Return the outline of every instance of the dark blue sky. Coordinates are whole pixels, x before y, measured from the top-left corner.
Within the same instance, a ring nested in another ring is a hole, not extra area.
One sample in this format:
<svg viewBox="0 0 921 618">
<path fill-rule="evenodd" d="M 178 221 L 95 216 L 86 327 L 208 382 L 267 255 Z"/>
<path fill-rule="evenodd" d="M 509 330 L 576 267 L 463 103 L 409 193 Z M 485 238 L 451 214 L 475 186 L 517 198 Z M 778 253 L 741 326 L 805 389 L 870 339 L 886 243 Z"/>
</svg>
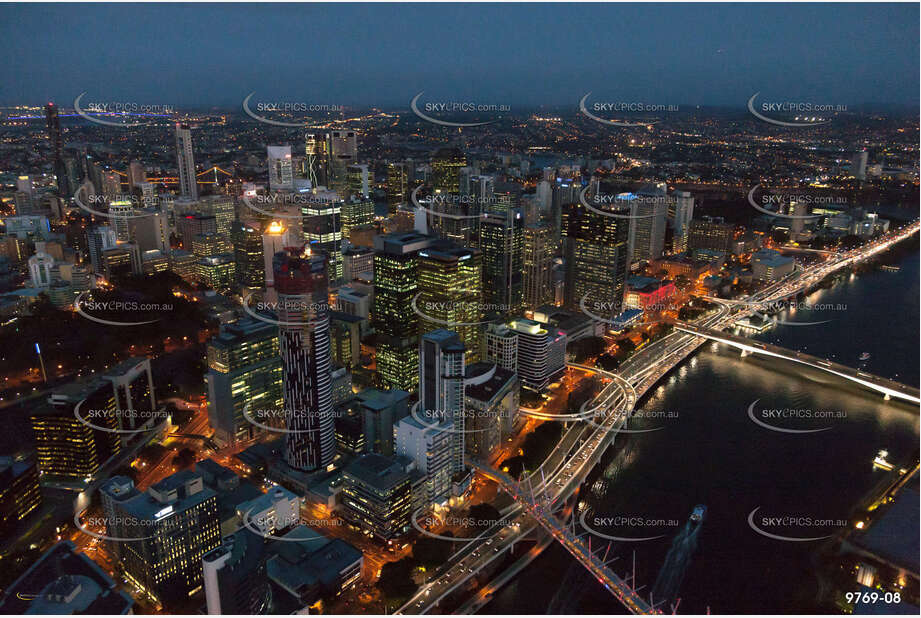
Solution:
<svg viewBox="0 0 921 618">
<path fill-rule="evenodd" d="M 88 91 L 87 100 L 117 100 L 144 103 L 238 105 L 245 95 L 257 90 L 259 99 L 350 105 L 404 105 L 422 89 L 427 100 L 472 100 L 509 105 L 574 104 L 589 90 L 593 100 L 634 101 L 669 104 L 743 105 L 757 90 L 770 100 L 802 100 L 838 104 L 885 103 L 918 104 L 919 5 L 915 4 L 455 4 L 52 4 L 0 5 L 0 35 L 5 58 L 0 69 L 0 103 L 37 103 L 52 99 L 68 106 L 80 92 Z"/>
</svg>

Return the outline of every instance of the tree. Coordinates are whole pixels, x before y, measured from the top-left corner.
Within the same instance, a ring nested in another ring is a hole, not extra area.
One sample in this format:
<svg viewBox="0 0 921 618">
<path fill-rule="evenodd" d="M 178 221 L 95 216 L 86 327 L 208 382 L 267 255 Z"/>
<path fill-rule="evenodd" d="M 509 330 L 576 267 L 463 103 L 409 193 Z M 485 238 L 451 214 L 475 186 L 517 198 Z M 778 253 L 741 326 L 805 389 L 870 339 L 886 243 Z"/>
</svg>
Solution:
<svg viewBox="0 0 921 618">
<path fill-rule="evenodd" d="M 608 354 L 604 354 L 599 356 L 596 362 L 597 366 L 606 371 L 615 371 L 619 368 L 620 362 L 615 356 Z"/>
<path fill-rule="evenodd" d="M 480 503 L 470 507 L 468 514 L 469 518 L 474 520 L 477 530 L 486 530 L 500 520 L 501 514 L 494 506 L 488 503 Z"/>
<path fill-rule="evenodd" d="M 418 587 L 412 579 L 416 566 L 414 558 L 407 556 L 395 562 L 388 562 L 383 565 L 378 583 L 378 587 L 389 601 L 401 601 L 411 596 Z"/>
<path fill-rule="evenodd" d="M 427 568 L 435 567 L 444 563 L 451 554 L 452 547 L 452 543 L 447 541 L 441 540 L 426 536 L 422 536 L 413 543 L 413 557 L 417 563 Z M 449 531 L 442 536 L 453 536 L 453 534 Z"/>
</svg>

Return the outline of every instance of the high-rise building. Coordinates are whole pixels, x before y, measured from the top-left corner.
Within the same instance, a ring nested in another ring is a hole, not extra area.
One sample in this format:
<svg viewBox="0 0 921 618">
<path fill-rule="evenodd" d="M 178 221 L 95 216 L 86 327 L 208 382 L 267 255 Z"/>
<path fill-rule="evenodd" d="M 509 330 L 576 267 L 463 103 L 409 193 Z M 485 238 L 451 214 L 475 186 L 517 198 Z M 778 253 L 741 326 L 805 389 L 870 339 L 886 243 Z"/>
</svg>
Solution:
<svg viewBox="0 0 921 618">
<path fill-rule="evenodd" d="M 216 492 L 205 486 L 201 475 L 191 470 L 182 470 L 154 484 L 145 492 L 140 492 L 127 477 L 115 476 L 100 487 L 108 536 L 128 540 L 114 541 L 126 578 L 151 600 L 174 609 L 203 587 L 203 556 L 221 545 L 220 521 Z"/>
<path fill-rule="evenodd" d="M 364 443 L 369 451 L 388 456 L 394 455 L 394 437 L 396 424 L 409 414 L 408 404 L 409 394 L 405 391 L 395 389 L 384 391 L 374 388 L 362 390 L 356 398 L 359 408 L 362 424 Z"/>
<path fill-rule="evenodd" d="M 722 218 L 705 217 L 692 221 L 689 227 L 688 244 L 688 250 L 702 249 L 711 251 L 730 252 L 733 238 L 734 226 L 725 222 Z"/>
<path fill-rule="evenodd" d="M 626 277 L 629 269 L 629 248 L 628 244 L 630 220 L 605 216 L 590 210 L 580 203 L 565 205 L 562 215 L 564 260 L 566 269 L 565 306 L 574 311 L 580 311 L 583 300 L 588 311 L 605 319 L 611 319 L 622 311 Z"/>
<path fill-rule="evenodd" d="M 487 325 L 484 340 L 484 361 L 495 364 L 498 368 L 514 372 L 517 371 L 518 355 L 518 339 L 516 333 L 509 328 L 507 324 L 500 322 L 494 322 Z"/>
<path fill-rule="evenodd" d="M 127 182 L 129 190 L 132 190 L 138 186 L 146 183 L 146 173 L 143 165 L 139 162 L 133 159 L 129 164 L 127 172 Z"/>
<path fill-rule="evenodd" d="M 686 252 L 688 247 L 688 235 L 691 222 L 693 219 L 694 203 L 694 199 L 691 193 L 686 191 L 677 191 L 674 193 L 675 203 L 675 211 L 673 221 L 673 253 L 679 253 Z"/>
<path fill-rule="evenodd" d="M 0 537 L 5 539 L 10 532 L 40 506 L 42 499 L 39 483 L 38 469 L 35 460 L 27 458 L 16 458 L 9 456 L 0 456 Z"/>
<path fill-rule="evenodd" d="M 52 284 L 52 270 L 54 266 L 54 259 L 49 255 L 45 253 L 38 253 L 28 258 L 28 264 L 31 287 L 39 289 L 48 289 Z"/>
<path fill-rule="evenodd" d="M 464 388 L 465 368 L 464 360 L 465 347 L 456 333 L 442 328 L 423 335 L 420 347 L 419 409 L 421 418 L 432 423 L 445 423 L 451 430 L 450 434 L 452 443 L 451 474 L 457 473 L 465 469 L 463 460 L 465 428 Z"/>
<path fill-rule="evenodd" d="M 865 149 L 857 152 L 852 156 L 850 165 L 851 175 L 856 179 L 862 181 L 866 180 L 868 157 L 868 153 Z"/>
<path fill-rule="evenodd" d="M 657 183 L 645 187 L 638 191 L 634 199 L 630 201 L 631 213 L 630 237 L 631 261 L 647 261 L 661 257 L 664 247 L 668 206 L 668 200 L 665 183 Z"/>
<path fill-rule="evenodd" d="M 328 299 L 328 269 L 326 255 L 312 254 L 308 248 L 302 252 L 290 248 L 276 254 L 274 262 L 274 284 L 278 294 L 278 318 L 280 322 L 280 351 L 283 363 L 284 409 L 287 430 L 286 435 L 285 460 L 293 469 L 312 471 L 326 467 L 335 456 L 335 444 L 330 371 L 330 333 Z"/>
<path fill-rule="evenodd" d="M 433 427 L 436 421 L 428 420 L 423 423 L 410 415 L 400 420 L 395 427 L 395 450 L 397 455 L 412 461 L 415 467 L 424 477 L 424 497 L 422 501 L 425 505 L 442 504 L 448 501 L 452 496 L 453 458 L 454 444 L 451 431 L 444 431 L 452 426 L 447 421 L 437 422 L 438 427 Z"/>
<path fill-rule="evenodd" d="M 465 155 L 458 148 L 442 148 L 435 152 L 431 161 L 433 190 L 447 194 L 458 194 L 460 189 L 460 170 L 467 165 Z"/>
<path fill-rule="evenodd" d="M 304 243 L 295 237 L 292 230 L 279 221 L 272 221 L 266 226 L 262 236 L 262 249 L 261 253 L 263 261 L 264 272 L 263 276 L 267 302 L 275 302 L 277 298 L 274 282 L 274 260 L 277 253 L 289 247 L 302 247 Z"/>
<path fill-rule="evenodd" d="M 231 231 L 231 240 L 234 256 L 236 284 L 247 291 L 254 291 L 266 285 L 266 274 L 269 269 L 266 263 L 262 237 L 259 224 L 255 222 L 241 221 L 235 221 Z"/>
<path fill-rule="evenodd" d="M 181 196 L 194 200 L 198 198 L 197 180 L 190 125 L 177 123 L 175 129 L 177 160 L 177 166 L 179 170 L 179 187 Z"/>
<path fill-rule="evenodd" d="M 208 615 L 261 615 L 271 613 L 272 592 L 267 573 L 266 563 L 269 556 L 266 539 L 252 531 L 245 528 L 223 538 L 221 545 L 203 556 L 203 578 L 207 611 Z"/>
<path fill-rule="evenodd" d="M 111 226 L 105 225 L 96 225 L 87 229 L 87 246 L 92 268 L 95 273 L 99 274 L 104 273 L 102 257 L 104 252 L 115 247 L 117 243 L 116 232 Z"/>
<path fill-rule="evenodd" d="M 419 315 L 412 309 L 413 301 L 418 292 L 418 253 L 432 244 L 433 238 L 415 233 L 404 233 L 375 236 L 373 322 L 378 338 L 376 353 L 377 374 L 382 387 L 415 392 L 418 384 L 418 373 Z"/>
<path fill-rule="evenodd" d="M 114 430 L 118 428 L 115 396 L 111 385 L 100 377 L 89 381 L 72 383 L 53 390 L 46 403 L 37 406 L 30 418 L 34 436 L 38 468 L 46 478 L 83 482 L 93 477 L 107 460 L 121 450 L 121 440 Z"/>
<path fill-rule="evenodd" d="M 315 192 L 315 198 L 301 205 L 303 239 L 309 244 L 312 251 L 320 251 L 325 252 L 328 258 L 328 276 L 329 284 L 334 287 L 339 285 L 343 277 L 342 266 L 342 214 L 343 204 L 333 192 L 321 193 Z"/>
<path fill-rule="evenodd" d="M 387 189 L 386 189 L 388 208 L 388 212 L 391 216 L 396 212 L 400 205 L 408 203 L 408 186 L 409 184 L 406 163 L 396 163 L 389 163 L 387 167 Z"/>
<path fill-rule="evenodd" d="M 563 229 L 562 214 L 565 206 L 579 202 L 582 187 L 579 179 L 574 177 L 557 177 L 553 182 L 550 199 L 550 209 L 548 215 L 548 222 L 553 232 L 553 244 L 556 252 L 561 246 L 561 239 L 564 233 Z"/>
<path fill-rule="evenodd" d="M 566 336 L 561 332 L 535 321 L 521 318 L 510 322 L 509 327 L 517 337 L 517 372 L 522 384 L 539 391 L 543 389 L 565 371 Z"/>
<path fill-rule="evenodd" d="M 358 162 L 357 132 L 350 130 L 333 130 L 328 133 L 328 176 L 327 180 L 329 187 L 344 194 L 347 192 L 348 180 L 348 166 Z"/>
<path fill-rule="evenodd" d="M 373 267 L 374 251 L 369 247 L 363 247 L 351 246 L 343 254 L 343 271 L 344 281 L 348 283 L 354 279 L 362 275 L 373 275 Z"/>
<path fill-rule="evenodd" d="M 161 421 L 156 418 L 157 403 L 150 360 L 145 357 L 130 357 L 110 368 L 104 373 L 103 378 L 111 383 L 115 401 L 120 428 L 124 430 L 135 430 L 147 423 L 157 424 Z"/>
<path fill-rule="evenodd" d="M 206 216 L 214 217 L 215 221 L 215 231 L 229 241 L 229 238 L 233 222 L 236 218 L 236 210 L 234 200 L 231 196 L 223 195 L 211 195 L 202 197 L 198 200 L 197 205 L 198 212 Z"/>
<path fill-rule="evenodd" d="M 348 181 L 346 201 L 350 198 L 354 196 L 364 200 L 369 198 L 371 189 L 370 184 L 373 179 L 369 170 L 368 165 L 353 163 L 347 167 L 347 183 Z"/>
<path fill-rule="evenodd" d="M 393 459 L 377 454 L 366 454 L 356 459 L 345 468 L 342 478 L 342 502 L 346 519 L 363 530 L 384 541 L 390 541 L 407 533 L 411 527 L 410 522 L 412 502 L 410 475 Z"/>
<path fill-rule="evenodd" d="M 326 134 L 322 133 L 308 133 L 306 136 L 306 141 L 304 165 L 304 173 L 306 177 L 310 182 L 312 188 L 320 186 L 326 186 L 328 181 L 329 146 Z"/>
<path fill-rule="evenodd" d="M 267 161 L 269 188 L 274 191 L 290 191 L 294 189 L 294 179 L 292 155 L 290 146 L 267 146 Z"/>
<path fill-rule="evenodd" d="M 485 307 L 500 314 L 516 313 L 521 310 L 523 302 L 522 271 L 523 218 L 520 210 L 511 210 L 503 214 L 488 214 L 480 220 L 479 247 L 483 254 L 483 272 Z"/>
<path fill-rule="evenodd" d="M 545 304 L 552 303 L 554 296 L 552 281 L 553 258 L 555 251 L 553 244 L 553 234 L 549 225 L 545 224 L 528 225 L 523 229 L 522 242 L 522 259 L 523 275 L 522 279 L 524 308 L 532 311 Z"/>
<path fill-rule="evenodd" d="M 129 238 L 138 244 L 141 251 L 149 251 L 156 250 L 164 253 L 170 248 L 169 237 L 170 233 L 167 215 L 159 210 L 145 208 L 139 215 L 127 219 Z"/>
<path fill-rule="evenodd" d="M 475 362 L 479 359 L 482 315 L 482 254 L 479 250 L 449 246 L 433 246 L 419 252 L 418 298 L 415 304 L 421 316 L 420 335 L 443 328 L 450 329 L 457 333 L 467 350 L 466 363 Z"/>
<path fill-rule="evenodd" d="M 351 196 L 341 204 L 341 235 L 348 238 L 352 230 L 358 227 L 372 224 L 374 216 L 374 202 L 370 199 Z"/>
<path fill-rule="evenodd" d="M 520 404 L 520 391 L 518 378 L 516 372 L 499 368 L 490 363 L 479 363 L 467 367 L 468 383 L 465 388 L 465 405 L 468 411 L 467 418 L 465 449 L 468 455 L 486 460 L 503 439 L 511 434 L 518 416 Z"/>
<path fill-rule="evenodd" d="M 263 418 L 278 418 L 284 404 L 282 381 L 282 360 L 279 353 L 279 335 L 277 327 L 269 323 L 246 317 L 232 324 L 223 324 L 221 330 L 207 345 L 209 422 L 215 431 L 215 440 L 220 444 L 234 444 L 254 437 L 262 432 L 261 428 L 247 421 L 243 414 L 245 406 L 250 405 L 250 416 L 265 424 Z"/>
<path fill-rule="evenodd" d="M 63 156 L 63 136 L 60 123 L 58 107 L 50 101 L 45 107 L 46 127 L 51 148 L 53 160 L 53 166 L 59 194 L 63 196 L 69 196 L 71 192 Z"/>
</svg>

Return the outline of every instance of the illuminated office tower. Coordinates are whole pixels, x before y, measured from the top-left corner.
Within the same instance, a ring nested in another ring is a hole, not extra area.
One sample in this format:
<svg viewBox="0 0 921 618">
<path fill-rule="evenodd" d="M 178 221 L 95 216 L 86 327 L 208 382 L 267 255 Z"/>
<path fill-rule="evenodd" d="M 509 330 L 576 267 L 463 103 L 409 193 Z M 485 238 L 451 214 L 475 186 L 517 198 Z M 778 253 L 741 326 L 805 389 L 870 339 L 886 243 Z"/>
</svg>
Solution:
<svg viewBox="0 0 921 618">
<path fill-rule="evenodd" d="M 554 249 L 552 243 L 552 231 L 548 225 L 543 224 L 525 226 L 522 234 L 523 300 L 525 309 L 532 311 L 543 305 L 552 303 L 554 296 L 552 281 L 552 270 Z"/>
<path fill-rule="evenodd" d="M 41 505 L 42 499 L 39 482 L 39 473 L 34 459 L 16 458 L 9 456 L 0 456 L 0 537 L 7 538 L 8 534 L 14 531 L 18 524 Z"/>
<path fill-rule="evenodd" d="M 122 192 L 121 187 L 121 180 L 119 174 L 113 170 L 109 170 L 101 173 L 102 189 L 102 194 L 111 200 L 121 197 Z"/>
<path fill-rule="evenodd" d="M 705 216 L 701 219 L 694 219 L 689 226 L 688 243 L 689 252 L 699 249 L 710 251 L 730 252 L 734 234 L 734 226 L 720 217 L 709 217 Z"/>
<path fill-rule="evenodd" d="M 562 214 L 563 251 L 566 268 L 564 302 L 565 306 L 574 311 L 580 311 L 580 304 L 584 298 L 588 311 L 605 319 L 611 319 L 622 311 L 626 277 L 629 267 L 629 231 L 631 220 L 606 216 L 589 210 L 579 203 L 566 205 Z"/>
<path fill-rule="evenodd" d="M 285 226 L 283 222 L 271 221 L 266 227 L 262 237 L 262 252 L 264 286 L 266 290 L 265 299 L 268 303 L 277 301 L 277 296 L 274 284 L 274 260 L 277 253 L 289 247 L 302 247 L 304 243 L 294 235 L 290 229 Z"/>
<path fill-rule="evenodd" d="M 265 287 L 267 268 L 264 257 L 263 240 L 258 222 L 236 221 L 232 225 L 231 242 L 233 249 L 235 268 L 235 279 L 237 284 L 247 292 L 253 292 L 261 288 Z"/>
<path fill-rule="evenodd" d="M 84 482 L 93 477 L 107 460 L 121 450 L 121 438 L 113 430 L 118 428 L 115 395 L 111 384 L 100 377 L 88 381 L 71 383 L 53 390 L 46 401 L 36 406 L 30 418 L 34 439 L 38 467 L 45 478 L 80 482 Z M 78 414 L 97 428 L 93 428 L 77 419 Z"/>
<path fill-rule="evenodd" d="M 542 390 L 565 371 L 566 335 L 556 329 L 532 320 L 520 318 L 511 321 L 508 325 L 517 338 L 517 372 L 522 384 L 534 390 Z"/>
<path fill-rule="evenodd" d="M 578 178 L 568 177 L 557 177 L 553 182 L 551 191 L 550 208 L 548 215 L 548 221 L 553 232 L 553 240 L 555 251 L 559 251 L 561 244 L 561 238 L 563 234 L 562 212 L 565 205 L 579 203 L 582 187 Z"/>
<path fill-rule="evenodd" d="M 868 159 L 868 153 L 866 150 L 862 150 L 855 153 L 851 158 L 850 167 L 851 175 L 856 179 L 862 181 L 866 180 L 866 175 Z"/>
<path fill-rule="evenodd" d="M 45 107 L 46 126 L 51 148 L 53 160 L 53 167 L 59 194 L 63 196 L 70 196 L 71 190 L 63 158 L 63 138 L 58 109 L 54 103 L 49 102 Z"/>
<path fill-rule="evenodd" d="M 117 241 L 124 242 L 131 240 L 130 236 L 129 223 L 135 210 L 133 203 L 129 200 L 113 200 L 109 202 L 108 211 L 111 216 L 110 219 L 115 230 Z"/>
<path fill-rule="evenodd" d="M 479 361 L 480 343 L 480 324 L 482 320 L 482 253 L 476 249 L 452 247 L 437 248 L 433 247 L 419 251 L 418 289 L 420 294 L 415 305 L 421 314 L 420 335 L 439 329 L 449 329 L 457 333 L 467 350 L 467 363 Z"/>
<path fill-rule="evenodd" d="M 276 254 L 274 261 L 274 282 L 278 295 L 278 319 L 281 323 L 279 336 L 280 352 L 283 364 L 284 411 L 286 428 L 285 461 L 296 470 L 313 471 L 329 466 L 335 454 L 335 442 L 330 370 L 330 332 L 328 302 L 328 269 L 326 256 L 305 250 L 287 249 Z"/>
<path fill-rule="evenodd" d="M 275 325 L 251 318 L 244 318 L 235 323 L 222 325 L 220 333 L 209 341 L 207 347 L 207 371 L 209 424 L 215 429 L 215 440 L 222 445 L 232 445 L 257 436 L 265 431 L 246 420 L 243 414 L 245 405 L 249 405 L 249 415 L 266 425 L 265 414 L 259 414 L 260 410 L 273 411 L 272 418 L 276 417 L 284 404 L 282 382 L 282 360 L 279 353 L 279 331 Z"/>
<path fill-rule="evenodd" d="M 127 219 L 129 237 L 138 244 L 141 251 L 157 250 L 166 253 L 170 247 L 169 240 L 170 232 L 167 214 L 155 209 L 146 208 L 137 212 L 140 216 L 135 216 Z"/>
<path fill-rule="evenodd" d="M 211 195 L 200 198 L 197 204 L 197 211 L 207 216 L 213 216 L 215 220 L 215 231 L 229 241 L 233 222 L 236 218 L 236 208 L 234 200 L 231 196 L 223 195 Z"/>
<path fill-rule="evenodd" d="M 115 229 L 108 225 L 97 225 L 87 229 L 87 247 L 92 267 L 94 272 L 99 274 L 103 273 L 104 269 L 102 258 L 104 252 L 115 247 L 117 243 L 117 239 Z"/>
<path fill-rule="evenodd" d="M 31 256 L 28 260 L 28 265 L 31 287 L 46 290 L 52 285 L 52 270 L 54 266 L 54 258 L 46 253 L 41 252 Z"/>
<path fill-rule="evenodd" d="M 675 203 L 675 211 L 673 221 L 673 253 L 681 253 L 687 250 L 689 228 L 693 219 L 694 199 L 691 193 L 686 191 L 677 191 L 674 193 Z"/>
<path fill-rule="evenodd" d="M 458 148 L 442 148 L 435 152 L 431 160 L 433 189 L 437 192 L 456 194 L 460 191 L 460 170 L 467 165 L 465 156 Z"/>
<path fill-rule="evenodd" d="M 352 281 L 362 275 L 373 277 L 373 266 L 374 254 L 373 250 L 367 247 L 353 246 L 347 249 L 343 254 L 343 261 L 344 279 L 347 283 Z"/>
<path fill-rule="evenodd" d="M 199 258 L 225 254 L 231 252 L 231 245 L 226 239 L 219 234 L 212 232 L 202 234 L 198 234 L 192 238 L 191 247 L 192 253 Z"/>
<path fill-rule="evenodd" d="M 127 172 L 127 182 L 129 191 L 135 187 L 140 185 L 146 183 L 146 173 L 142 164 L 136 160 L 132 160 L 129 164 Z"/>
<path fill-rule="evenodd" d="M 150 359 L 143 357 L 130 357 L 106 370 L 103 378 L 110 383 L 114 394 L 120 429 L 133 430 L 140 428 L 146 424 L 148 428 L 158 425 L 164 417 L 155 415 L 157 404 Z"/>
<path fill-rule="evenodd" d="M 338 200 L 334 192 L 321 193 L 317 192 L 314 198 L 301 206 L 303 240 L 310 245 L 311 250 L 325 252 L 328 258 L 329 278 L 329 284 L 334 287 L 338 286 L 343 276 L 342 263 L 342 214 L 343 202 Z"/>
<path fill-rule="evenodd" d="M 347 172 L 349 165 L 356 163 L 358 159 L 357 144 L 357 132 L 349 130 L 333 130 L 328 133 L 328 183 L 329 187 L 344 194 L 347 190 L 348 179 Z"/>
<path fill-rule="evenodd" d="M 341 203 L 341 235 L 348 238 L 352 229 L 365 225 L 369 225 L 373 222 L 374 214 L 374 202 L 366 197 L 355 196 L 354 194 Z"/>
<path fill-rule="evenodd" d="M 370 195 L 370 185 L 371 179 L 368 165 L 364 164 L 350 164 L 347 169 L 348 193 L 347 197 L 356 196 L 363 199 L 367 199 Z"/>
<path fill-rule="evenodd" d="M 287 191 L 293 190 L 294 184 L 293 163 L 291 150 L 291 146 L 267 146 L 267 161 L 269 188 L 274 191 L 282 190 Z"/>
<path fill-rule="evenodd" d="M 382 387 L 416 392 L 418 381 L 419 315 L 413 309 L 413 300 L 418 292 L 418 253 L 431 245 L 434 238 L 411 232 L 385 235 L 375 237 L 373 324 L 378 337 L 376 356 L 377 373 Z"/>
<path fill-rule="evenodd" d="M 111 537 L 133 539 L 129 541 L 114 541 L 114 553 L 119 556 L 127 580 L 149 599 L 175 611 L 203 586 L 203 556 L 221 544 L 220 519 L 216 492 L 205 485 L 201 475 L 191 470 L 182 470 L 154 484 L 145 492 L 140 492 L 129 478 L 117 475 L 104 483 L 100 489 L 106 523 L 106 534 Z"/>
<path fill-rule="evenodd" d="M 463 470 L 465 411 L 464 407 L 465 347 L 455 332 L 444 329 L 439 329 L 423 335 L 420 350 L 419 416 L 428 422 L 444 422 L 451 430 L 451 471 L 452 475 Z"/>
<path fill-rule="evenodd" d="M 499 314 L 516 313 L 521 309 L 523 300 L 522 275 L 522 257 L 523 219 L 520 210 L 515 209 L 503 214 L 489 214 L 481 218 L 479 238 L 483 259 L 483 276 L 486 307 Z"/>
<path fill-rule="evenodd" d="M 408 202 L 408 192 L 409 182 L 406 163 L 389 163 L 387 167 L 387 187 L 386 191 L 388 207 L 388 212 L 391 216 L 396 212 L 399 206 Z"/>
<path fill-rule="evenodd" d="M 194 200 L 198 198 L 198 189 L 192 142 L 191 131 L 189 125 L 177 123 L 175 129 L 176 146 L 177 156 L 177 166 L 179 170 L 180 192 L 181 196 Z"/>
<path fill-rule="evenodd" d="M 310 181 L 312 188 L 327 185 L 328 165 L 328 159 L 329 155 L 327 137 L 325 133 L 307 133 L 305 137 L 306 141 L 304 165 L 304 173 L 306 178 Z"/>
<path fill-rule="evenodd" d="M 661 257 L 664 249 L 668 204 L 665 183 L 657 183 L 653 185 L 648 185 L 637 192 L 636 197 L 631 202 L 630 214 L 635 218 L 631 220 L 630 233 L 631 261 L 647 261 Z"/>
</svg>

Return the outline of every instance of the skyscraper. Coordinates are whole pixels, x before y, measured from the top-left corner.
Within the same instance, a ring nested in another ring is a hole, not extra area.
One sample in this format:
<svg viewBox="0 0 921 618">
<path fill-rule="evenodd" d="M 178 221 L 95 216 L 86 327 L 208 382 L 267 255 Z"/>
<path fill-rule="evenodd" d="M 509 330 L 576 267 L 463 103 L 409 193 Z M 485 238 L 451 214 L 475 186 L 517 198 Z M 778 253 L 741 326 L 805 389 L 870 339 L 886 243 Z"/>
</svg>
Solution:
<svg viewBox="0 0 921 618">
<path fill-rule="evenodd" d="M 175 129 L 177 160 L 177 166 L 179 170 L 180 196 L 194 200 L 198 198 L 198 192 L 196 172 L 190 127 L 186 124 L 177 123 Z"/>
<path fill-rule="evenodd" d="M 552 303 L 554 296 L 552 281 L 552 265 L 554 252 L 552 231 L 549 225 L 545 224 L 527 225 L 523 231 L 522 241 L 523 293 L 524 308 L 532 311 L 545 304 Z"/>
<path fill-rule="evenodd" d="M 357 132 L 349 130 L 335 130 L 328 133 L 328 153 L 329 159 L 327 180 L 329 187 L 344 194 L 346 192 L 348 183 L 347 172 L 349 165 L 358 162 L 357 137 Z"/>
<path fill-rule="evenodd" d="M 312 471 L 328 466 L 335 454 L 335 443 L 330 371 L 330 334 L 328 300 L 328 269 L 326 255 L 312 254 L 308 247 L 302 252 L 291 247 L 276 254 L 274 261 L 274 282 L 278 295 L 278 318 L 280 322 L 280 351 L 283 363 L 284 411 L 287 429 L 285 455 L 286 462 L 294 469 Z"/>
<path fill-rule="evenodd" d="M 668 205 L 665 182 L 652 185 L 648 185 L 640 190 L 630 204 L 631 208 L 630 213 L 635 218 L 631 220 L 630 233 L 631 261 L 650 260 L 660 257 L 663 253 Z"/>
<path fill-rule="evenodd" d="M 408 182 L 408 175 L 405 163 L 389 163 L 387 169 L 387 194 L 388 212 L 391 216 L 396 212 L 399 206 L 407 202 Z"/>
<path fill-rule="evenodd" d="M 592 211 L 579 203 L 565 205 L 562 214 L 563 252 L 566 265 L 564 303 L 571 310 L 580 311 L 583 298 L 589 311 L 607 320 L 621 313 L 625 289 L 625 282 L 629 266 L 629 253 L 628 240 L 631 220 L 606 216 Z"/>
<path fill-rule="evenodd" d="M 263 241 L 259 226 L 257 222 L 235 221 L 231 233 L 231 241 L 233 248 L 235 268 L 235 276 L 237 285 L 250 291 L 254 291 L 265 286 L 265 281 L 267 270 L 264 260 Z"/>
<path fill-rule="evenodd" d="M 442 422 L 451 429 L 452 453 L 451 474 L 463 471 L 464 435 L 465 415 L 464 404 L 465 348 L 455 332 L 444 329 L 439 329 L 423 335 L 420 348 L 419 408 L 421 417 L 428 422 Z"/>
<path fill-rule="evenodd" d="M 63 137 L 60 122 L 58 108 L 53 102 L 49 102 L 45 107 L 46 126 L 51 148 L 53 160 L 53 166 L 59 194 L 63 196 L 69 196 L 71 191 L 63 158 Z"/>
<path fill-rule="evenodd" d="M 221 544 L 220 522 L 216 492 L 204 485 L 202 476 L 191 470 L 182 470 L 153 485 L 144 493 L 137 490 L 129 478 L 121 476 L 113 477 L 100 488 L 105 516 L 107 535 L 118 538 L 130 538 L 130 541 L 116 541 L 116 554 L 120 556 L 126 578 L 149 598 L 175 608 L 203 585 L 203 556 Z"/>
<path fill-rule="evenodd" d="M 328 165 L 328 157 L 329 155 L 327 137 L 325 133 L 309 133 L 305 135 L 306 141 L 304 165 L 304 172 L 312 187 L 323 186 L 327 185 Z"/>
<path fill-rule="evenodd" d="M 522 306 L 522 242 L 523 218 L 520 210 L 514 209 L 502 214 L 489 214 L 480 219 L 480 232 L 479 236 L 480 248 L 483 254 L 483 275 L 486 309 L 502 314 L 518 312 Z"/>
<path fill-rule="evenodd" d="M 418 252 L 430 246 L 435 239 L 416 233 L 404 233 L 375 236 L 373 322 L 378 338 L 376 357 L 378 379 L 383 387 L 415 392 L 418 384 L 418 369 L 419 315 L 412 309 L 412 302 L 418 291 Z"/>
<path fill-rule="evenodd" d="M 282 362 L 279 352 L 279 331 L 274 325 L 247 317 L 232 324 L 223 325 L 219 334 L 209 341 L 207 347 L 207 374 L 209 423 L 215 430 L 215 438 L 219 444 L 231 444 L 254 437 L 262 430 L 246 420 L 243 414 L 244 407 L 250 405 L 250 415 L 256 419 L 263 417 L 256 411 L 264 410 L 272 411 L 272 417 L 277 416 L 274 412 L 284 405 L 282 382 Z"/>
<path fill-rule="evenodd" d="M 294 186 L 293 165 L 292 155 L 290 146 L 267 146 L 267 162 L 269 185 L 270 189 L 274 191 L 284 190 L 287 191 L 293 190 Z"/>
<path fill-rule="evenodd" d="M 458 148 L 442 148 L 435 152 L 431 160 L 433 189 L 437 192 L 455 194 L 459 192 L 460 186 L 460 170 L 467 165 L 465 155 Z"/>
<path fill-rule="evenodd" d="M 418 278 L 419 294 L 416 305 L 421 314 L 420 335 L 443 328 L 455 331 L 467 349 L 466 363 L 479 361 L 482 294 L 482 254 L 478 249 L 450 247 L 433 247 L 419 251 L 419 274 Z"/>
<path fill-rule="evenodd" d="M 342 263 L 342 216 L 343 202 L 339 200 L 336 192 L 315 192 L 313 197 L 307 202 L 301 205 L 303 239 L 308 243 L 313 251 L 322 251 L 328 256 L 328 278 L 329 285 L 335 287 L 340 284 L 343 276 Z"/>
<path fill-rule="evenodd" d="M 674 195 L 675 199 L 675 210 L 673 222 L 673 253 L 681 253 L 687 250 L 688 233 L 693 216 L 694 204 L 694 199 L 691 193 L 686 191 L 676 191 Z"/>
</svg>

